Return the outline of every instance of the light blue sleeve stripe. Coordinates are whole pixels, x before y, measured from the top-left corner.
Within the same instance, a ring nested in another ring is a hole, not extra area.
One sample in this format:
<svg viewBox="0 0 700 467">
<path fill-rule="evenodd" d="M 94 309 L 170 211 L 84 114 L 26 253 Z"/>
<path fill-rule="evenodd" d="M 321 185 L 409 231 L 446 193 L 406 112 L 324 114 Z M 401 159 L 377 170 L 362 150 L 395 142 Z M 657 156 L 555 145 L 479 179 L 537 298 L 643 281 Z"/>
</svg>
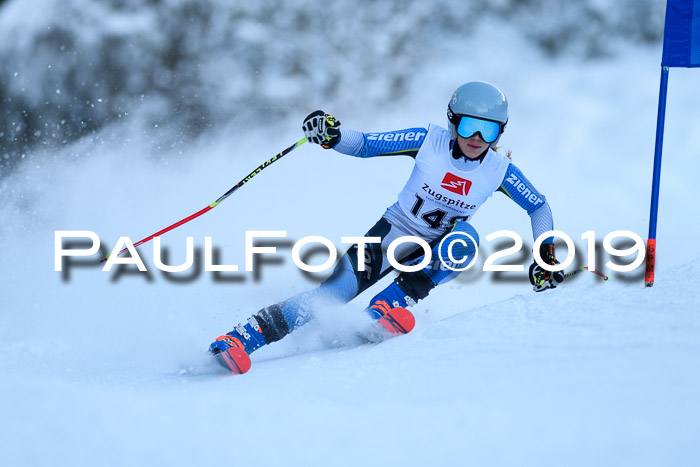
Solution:
<svg viewBox="0 0 700 467">
<path fill-rule="evenodd" d="M 538 192 L 529 180 L 523 174 L 518 167 L 510 162 L 507 169 L 503 180 L 499 189 L 504 192 L 520 206 L 530 214 L 535 210 L 542 206 L 546 201 L 545 196 Z"/>
<path fill-rule="evenodd" d="M 334 150 L 347 155 L 358 156 L 362 153 L 364 148 L 365 136 L 362 132 L 355 130 L 341 128 L 341 137 L 339 142 L 333 148 Z"/>
<path fill-rule="evenodd" d="M 534 186 L 523 174 L 518 167 L 511 163 L 508 167 L 502 183 L 500 189 L 522 208 L 526 210 L 531 219 L 533 235 L 533 239 L 537 238 L 543 233 L 549 230 L 553 230 L 553 219 L 550 207 L 545 196 L 538 192 Z M 553 242 L 553 238 L 549 237 L 544 243 L 548 244 Z"/>
<path fill-rule="evenodd" d="M 401 155 L 403 154 L 415 156 L 425 139 L 428 131 L 424 128 L 412 128 L 397 131 L 380 133 L 364 133 L 354 130 L 349 130 L 341 129 L 341 140 L 333 149 L 344 154 L 365 158 L 386 155 Z"/>
<path fill-rule="evenodd" d="M 553 218 L 549 204 L 545 200 L 545 203 L 534 211 L 529 214 L 531 221 L 533 236 L 533 240 L 538 238 L 543 233 L 550 230 L 553 230 Z M 545 244 L 549 244 L 553 243 L 554 237 L 550 237 L 543 242 Z"/>
</svg>

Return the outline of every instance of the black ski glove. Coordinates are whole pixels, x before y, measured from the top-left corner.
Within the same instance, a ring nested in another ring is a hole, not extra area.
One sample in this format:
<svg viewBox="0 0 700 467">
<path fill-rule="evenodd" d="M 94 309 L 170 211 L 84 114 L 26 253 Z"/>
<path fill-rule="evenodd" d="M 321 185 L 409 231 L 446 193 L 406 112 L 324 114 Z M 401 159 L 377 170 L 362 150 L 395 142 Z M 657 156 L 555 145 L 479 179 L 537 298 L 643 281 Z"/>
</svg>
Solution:
<svg viewBox="0 0 700 467">
<path fill-rule="evenodd" d="M 321 110 L 317 110 L 308 115 L 305 119 L 303 123 L 302 129 L 308 141 L 315 144 L 320 144 L 323 148 L 328 149 L 332 148 L 339 142 L 341 137 L 339 127 L 341 123 L 337 119 Z"/>
<path fill-rule="evenodd" d="M 552 272 L 544 269 L 535 262 L 529 267 L 529 278 L 535 292 L 540 292 L 552 288 L 556 288 L 565 278 L 563 271 Z M 540 247 L 540 256 L 545 263 L 549 265 L 560 264 L 555 257 L 554 250 L 554 246 L 551 244 L 542 244 Z"/>
</svg>

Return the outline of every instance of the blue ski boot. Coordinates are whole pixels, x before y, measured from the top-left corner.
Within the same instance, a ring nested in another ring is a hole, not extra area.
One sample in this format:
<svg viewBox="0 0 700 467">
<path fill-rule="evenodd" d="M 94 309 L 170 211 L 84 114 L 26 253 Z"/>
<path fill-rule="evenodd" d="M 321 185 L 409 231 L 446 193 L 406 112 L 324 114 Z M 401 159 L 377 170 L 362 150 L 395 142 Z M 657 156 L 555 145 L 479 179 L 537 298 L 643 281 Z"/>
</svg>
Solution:
<svg viewBox="0 0 700 467">
<path fill-rule="evenodd" d="M 255 317 L 251 317 L 244 326 L 239 324 L 230 332 L 217 338 L 209 347 L 209 352 L 212 353 L 220 364 L 231 371 L 236 374 L 241 374 L 247 372 L 251 366 L 250 353 L 267 344 L 263 336 L 259 325 Z"/>
<path fill-rule="evenodd" d="M 373 318 L 378 320 L 379 324 L 392 334 L 405 334 L 411 331 L 415 325 L 415 319 L 412 313 L 404 307 L 415 305 L 416 302 L 403 292 L 396 282 L 392 282 L 388 287 L 378 294 L 370 301 L 370 305 L 367 310 Z"/>
</svg>

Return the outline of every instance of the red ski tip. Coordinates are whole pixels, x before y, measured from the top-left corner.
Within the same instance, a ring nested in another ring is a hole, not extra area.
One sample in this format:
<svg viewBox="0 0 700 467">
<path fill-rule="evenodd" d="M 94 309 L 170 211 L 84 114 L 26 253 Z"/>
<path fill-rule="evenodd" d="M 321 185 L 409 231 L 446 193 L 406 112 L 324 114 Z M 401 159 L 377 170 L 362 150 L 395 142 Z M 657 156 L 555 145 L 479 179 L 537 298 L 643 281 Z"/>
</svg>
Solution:
<svg viewBox="0 0 700 467">
<path fill-rule="evenodd" d="M 247 372 L 251 367 L 251 360 L 248 354 L 243 349 L 236 347 L 232 347 L 215 355 L 216 358 L 220 364 L 235 374 L 242 374 Z"/>
<path fill-rule="evenodd" d="M 411 312 L 404 308 L 396 307 L 387 312 L 379 319 L 379 323 L 392 334 L 406 334 L 412 330 L 415 326 L 415 318 Z"/>
</svg>

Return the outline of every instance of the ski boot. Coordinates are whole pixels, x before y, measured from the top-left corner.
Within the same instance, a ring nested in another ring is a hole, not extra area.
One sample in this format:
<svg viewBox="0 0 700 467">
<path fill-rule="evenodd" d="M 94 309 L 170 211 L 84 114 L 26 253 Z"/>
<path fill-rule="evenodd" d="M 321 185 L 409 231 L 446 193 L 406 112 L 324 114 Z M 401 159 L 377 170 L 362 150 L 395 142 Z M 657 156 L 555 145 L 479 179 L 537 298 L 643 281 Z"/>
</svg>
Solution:
<svg viewBox="0 0 700 467">
<path fill-rule="evenodd" d="M 405 308 L 417 303 L 401 290 L 396 282 L 391 282 L 393 283 L 373 298 L 370 303 L 370 307 L 367 310 L 374 319 L 377 319 L 379 324 L 391 334 L 405 334 L 411 331 L 415 325 L 415 319 L 412 313 Z"/>
<path fill-rule="evenodd" d="M 242 374 L 248 371 L 251 366 L 250 353 L 267 344 L 263 336 L 258 323 L 254 317 L 250 317 L 245 325 L 237 325 L 234 330 L 224 335 L 218 337 L 209 347 L 209 352 L 216 358 L 218 363 L 235 374 Z"/>
</svg>

